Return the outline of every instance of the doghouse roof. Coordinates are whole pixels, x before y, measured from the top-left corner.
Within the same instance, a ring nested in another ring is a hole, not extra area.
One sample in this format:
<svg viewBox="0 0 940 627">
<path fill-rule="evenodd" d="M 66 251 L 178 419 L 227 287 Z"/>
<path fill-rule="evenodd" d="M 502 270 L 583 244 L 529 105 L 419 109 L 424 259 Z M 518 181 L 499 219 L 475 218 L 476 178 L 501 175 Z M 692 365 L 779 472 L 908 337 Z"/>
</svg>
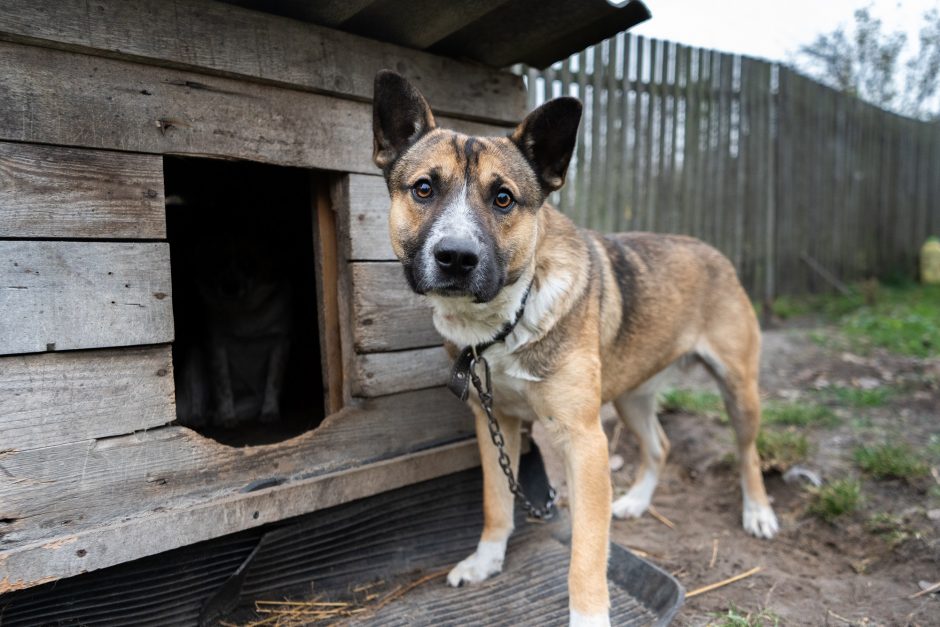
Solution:
<svg viewBox="0 0 940 627">
<path fill-rule="evenodd" d="M 228 3 L 292 18 L 390 43 L 452 57 L 477 61 L 497 68 L 520 63 L 542 68 L 648 19 L 651 15 L 640 0 L 610 1 L 604 0 L 467 0 L 444 2 L 436 0 L 276 0 L 222 0 Z"/>
</svg>

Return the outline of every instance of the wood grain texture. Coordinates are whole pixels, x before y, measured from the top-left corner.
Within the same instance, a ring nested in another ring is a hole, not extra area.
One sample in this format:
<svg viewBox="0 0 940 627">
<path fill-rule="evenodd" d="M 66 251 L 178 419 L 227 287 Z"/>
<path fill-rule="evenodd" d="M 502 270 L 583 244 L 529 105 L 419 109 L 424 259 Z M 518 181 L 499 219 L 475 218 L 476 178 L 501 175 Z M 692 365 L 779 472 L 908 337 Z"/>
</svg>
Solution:
<svg viewBox="0 0 940 627">
<path fill-rule="evenodd" d="M 0 340 L 0 354 L 7 354 L 165 343 L 174 340 L 169 250 L 167 243 L 55 242 L 44 241 L 0 241 Z"/>
<path fill-rule="evenodd" d="M 357 175 L 351 174 L 338 174 L 330 177 L 330 202 L 336 213 L 337 241 L 337 279 L 338 319 L 342 362 L 343 394 L 344 403 L 351 401 L 353 394 L 353 382 L 356 378 L 354 326 L 354 311 L 351 268 L 348 262 L 349 223 L 348 216 L 350 178 Z"/>
<path fill-rule="evenodd" d="M 354 393 L 359 396 L 373 397 L 399 392 L 445 385 L 449 377 L 452 361 L 442 346 L 428 348 L 402 351 L 362 354 L 356 356 L 356 387 Z"/>
<path fill-rule="evenodd" d="M 110 525 L 101 525 L 73 531 L 61 529 L 47 531 L 50 538 L 8 548 L 0 555 L 0 594 L 60 578 L 79 574 L 257 526 L 274 522 L 470 468 L 480 464 L 476 441 L 471 439 L 346 470 L 305 478 L 250 492 L 230 492 L 158 509 L 149 513 L 120 520 Z"/>
<path fill-rule="evenodd" d="M 525 113 L 525 91 L 521 78 L 510 73 L 359 37 L 327 28 L 206 0 L 100 0 L 91 5 L 81 0 L 6 0 L 0 13 L 0 34 L 36 43 L 50 43 L 82 51 L 249 78 L 366 102 L 372 99 L 373 77 L 379 69 L 392 68 L 409 78 L 423 92 L 437 113 L 470 119 L 513 124 Z"/>
<path fill-rule="evenodd" d="M 161 239 L 166 237 L 164 191 L 161 159 L 155 156 L 0 142 L 0 237 L 47 238 L 126 238 Z"/>
<path fill-rule="evenodd" d="M 322 175 L 314 177 L 313 184 L 314 188 L 311 196 L 314 200 L 314 223 L 313 227 L 316 276 L 316 287 L 318 312 L 317 319 L 320 344 L 321 367 L 325 394 L 326 414 L 333 414 L 343 407 L 343 366 L 341 333 L 339 320 L 338 259 L 338 236 L 335 212 L 331 204 L 329 176 Z"/>
<path fill-rule="evenodd" d="M 150 153 L 195 155 L 245 159 L 283 165 L 369 173 L 377 172 L 372 162 L 371 108 L 370 104 L 266 85 L 31 46 L 0 42 L 0 140 L 31 142 Z M 473 134 L 504 134 L 505 129 L 481 123 L 443 118 L 440 124 Z"/>
<path fill-rule="evenodd" d="M 172 426 L 121 436 L 28 450 L 13 450 L 0 453 L 0 498 L 4 518 L 14 521 L 3 527 L 3 549 L 8 550 L 126 520 L 143 518 L 155 511 L 172 510 L 191 504 L 252 491 L 266 484 L 288 484 L 468 438 L 474 433 L 468 408 L 445 389 L 437 388 L 363 401 L 328 417 L 317 429 L 281 443 L 243 448 L 227 447 L 183 427 Z M 320 506 L 317 502 L 304 505 L 308 512 Z"/>
<path fill-rule="evenodd" d="M 26 450 L 124 434 L 164 425 L 176 419 L 171 351 L 168 345 L 154 347 L 132 348 L 0 357 L 0 449 Z"/>
<path fill-rule="evenodd" d="M 412 291 L 404 278 L 401 265 L 397 262 L 357 262 L 350 264 L 353 313 L 353 337 L 356 352 L 372 352 L 407 349 L 440 345 L 444 341 L 433 326 L 430 307 L 423 298 Z"/>
<path fill-rule="evenodd" d="M 336 208 L 341 222 L 341 232 L 345 233 L 344 241 L 347 259 L 357 261 L 395 261 L 396 257 L 391 246 L 388 222 L 390 203 L 389 193 L 383 177 L 355 174 L 350 174 L 342 195 Z"/>
</svg>

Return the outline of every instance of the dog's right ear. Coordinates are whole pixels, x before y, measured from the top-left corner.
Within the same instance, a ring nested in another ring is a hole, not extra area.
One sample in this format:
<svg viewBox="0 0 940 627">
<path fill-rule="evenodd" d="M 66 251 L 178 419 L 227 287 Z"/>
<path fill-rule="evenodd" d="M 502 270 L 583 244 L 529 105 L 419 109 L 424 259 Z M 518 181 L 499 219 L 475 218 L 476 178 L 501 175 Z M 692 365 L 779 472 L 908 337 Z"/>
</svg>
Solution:
<svg viewBox="0 0 940 627">
<path fill-rule="evenodd" d="M 415 87 L 399 74 L 388 70 L 380 70 L 374 80 L 373 114 L 373 126 L 374 142 L 373 159 L 376 165 L 385 170 L 408 148 L 429 131 L 435 128 L 434 117 L 425 99 Z"/>
</svg>

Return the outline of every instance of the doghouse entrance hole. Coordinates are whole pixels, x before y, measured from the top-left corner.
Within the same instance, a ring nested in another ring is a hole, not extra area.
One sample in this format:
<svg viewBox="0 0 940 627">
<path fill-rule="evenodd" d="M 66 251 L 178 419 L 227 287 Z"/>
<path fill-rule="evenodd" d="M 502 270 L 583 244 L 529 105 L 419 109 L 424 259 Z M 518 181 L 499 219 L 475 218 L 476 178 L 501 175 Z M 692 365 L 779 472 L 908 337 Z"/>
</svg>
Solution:
<svg viewBox="0 0 940 627">
<path fill-rule="evenodd" d="M 270 443 L 289 438 L 320 425 L 325 413 L 319 337 L 313 233 L 314 204 L 311 171 L 244 162 L 168 157 L 164 162 L 167 209 L 167 231 L 171 256 L 175 334 L 173 354 L 178 422 L 220 442 L 235 446 Z"/>
</svg>

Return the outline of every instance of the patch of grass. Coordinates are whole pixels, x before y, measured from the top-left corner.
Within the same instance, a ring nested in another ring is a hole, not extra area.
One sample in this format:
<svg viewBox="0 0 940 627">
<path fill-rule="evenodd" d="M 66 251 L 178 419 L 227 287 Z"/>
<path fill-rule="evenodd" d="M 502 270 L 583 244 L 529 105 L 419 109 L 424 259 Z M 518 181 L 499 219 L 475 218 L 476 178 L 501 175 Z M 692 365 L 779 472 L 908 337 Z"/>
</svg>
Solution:
<svg viewBox="0 0 940 627">
<path fill-rule="evenodd" d="M 717 394 L 712 392 L 681 389 L 673 389 L 664 393 L 661 397 L 661 410 L 669 412 L 684 412 L 696 414 L 717 415 L 723 413 L 723 405 L 721 397 Z"/>
<path fill-rule="evenodd" d="M 901 354 L 923 357 L 940 356 L 940 286 L 905 285 L 897 287 L 882 287 L 876 305 L 863 307 L 841 317 L 838 324 L 855 347 L 863 350 L 877 347 Z"/>
<path fill-rule="evenodd" d="M 830 408 L 820 404 L 799 402 L 774 402 L 765 404 L 763 411 L 763 421 L 767 424 L 794 426 L 834 426 L 838 424 L 838 418 Z"/>
<path fill-rule="evenodd" d="M 764 609 L 757 612 L 750 612 L 741 609 L 732 604 L 725 613 L 719 613 L 713 614 L 713 619 L 708 623 L 708 627 L 776 627 L 780 625 L 781 619 L 774 612 Z"/>
<path fill-rule="evenodd" d="M 903 542 L 912 536 L 911 531 L 907 528 L 902 519 L 887 512 L 879 512 L 871 515 L 866 523 L 866 529 L 871 533 L 880 537 L 893 547 Z"/>
<path fill-rule="evenodd" d="M 824 396 L 831 399 L 839 404 L 854 407 L 879 407 L 885 405 L 892 397 L 895 391 L 885 386 L 867 389 L 863 389 L 839 386 L 841 387 L 834 387 L 824 390 Z"/>
<path fill-rule="evenodd" d="M 772 307 L 774 314 L 783 319 L 791 318 L 813 314 L 821 315 L 828 318 L 833 319 L 862 307 L 865 301 L 864 291 L 860 286 L 856 286 L 855 292 L 847 296 L 835 293 L 817 294 L 811 294 L 796 296 L 780 296 L 774 302 Z"/>
<path fill-rule="evenodd" d="M 940 286 L 926 286 L 910 283 L 891 285 L 874 285 L 862 283 L 855 286 L 852 295 L 811 295 L 796 297 L 779 297 L 774 304 L 774 313 L 783 318 L 812 314 L 821 315 L 840 327 L 851 351 L 865 352 L 875 348 L 883 348 L 896 353 L 920 357 L 940 356 Z M 823 345 L 833 344 L 833 337 L 821 334 L 810 334 L 813 340 Z"/>
<path fill-rule="evenodd" d="M 855 449 L 853 456 L 856 462 L 861 469 L 876 479 L 889 479 L 893 478 L 909 480 L 926 475 L 929 471 L 929 467 L 919 454 L 910 447 L 904 444 L 885 444 L 873 446 L 862 446 Z"/>
<path fill-rule="evenodd" d="M 849 479 L 840 479 L 814 490 L 813 498 L 808 511 L 812 514 L 830 523 L 842 516 L 854 512 L 861 501 L 861 485 L 857 480 Z"/>
<path fill-rule="evenodd" d="M 805 436 L 791 428 L 784 430 L 763 430 L 759 433 L 756 444 L 762 463 L 762 469 L 767 470 L 773 469 L 783 472 L 792 466 L 806 459 L 809 454 L 809 442 Z"/>
<path fill-rule="evenodd" d="M 927 454 L 936 461 L 940 461 L 940 434 L 935 433 L 930 435 L 927 446 Z"/>
</svg>

